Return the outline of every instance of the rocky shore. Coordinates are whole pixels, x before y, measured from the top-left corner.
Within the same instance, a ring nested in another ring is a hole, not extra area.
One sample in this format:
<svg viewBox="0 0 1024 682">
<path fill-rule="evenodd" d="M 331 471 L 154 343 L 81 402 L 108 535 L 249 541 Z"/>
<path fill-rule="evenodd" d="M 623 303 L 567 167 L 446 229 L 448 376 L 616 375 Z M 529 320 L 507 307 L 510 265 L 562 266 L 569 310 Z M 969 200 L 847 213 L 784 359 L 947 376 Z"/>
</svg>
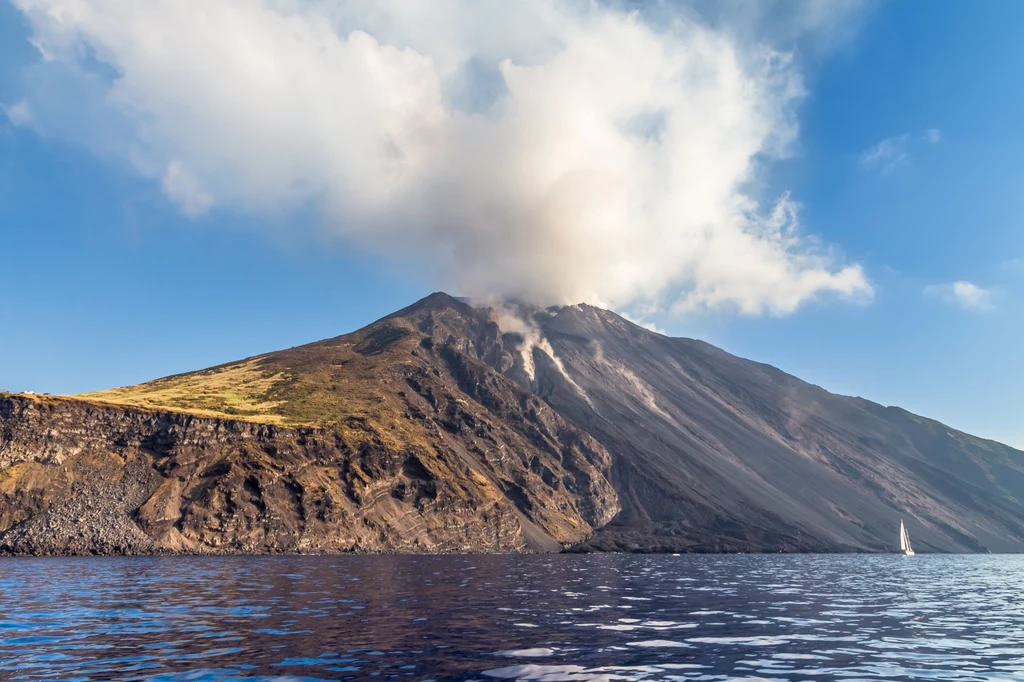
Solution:
<svg viewBox="0 0 1024 682">
<path fill-rule="evenodd" d="M 457 440 L 449 452 L 394 451 L 372 438 L 349 443 L 344 433 L 327 429 L 301 429 L 96 404 L 70 399 L 10 395 L 0 397 L 0 553 L 19 555 L 331 552 L 508 552 L 557 550 L 593 532 L 587 522 L 578 516 L 566 490 L 548 487 L 526 467 L 511 461 L 489 470 L 459 457 Z M 530 476 L 547 491 L 532 492 L 518 508 L 499 488 L 518 477 Z"/>
</svg>

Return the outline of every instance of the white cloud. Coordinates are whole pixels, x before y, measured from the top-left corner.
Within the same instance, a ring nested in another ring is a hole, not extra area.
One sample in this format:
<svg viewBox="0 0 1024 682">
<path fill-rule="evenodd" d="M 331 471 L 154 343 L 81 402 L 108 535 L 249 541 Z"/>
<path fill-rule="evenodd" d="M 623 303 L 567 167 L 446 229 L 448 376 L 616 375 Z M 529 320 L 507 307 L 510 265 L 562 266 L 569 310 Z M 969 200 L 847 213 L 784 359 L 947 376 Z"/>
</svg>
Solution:
<svg viewBox="0 0 1024 682">
<path fill-rule="evenodd" d="M 884 139 L 861 155 L 861 163 L 865 168 L 878 169 L 884 174 L 890 173 L 908 162 L 910 157 L 907 147 L 909 134 L 905 134 Z"/>
<path fill-rule="evenodd" d="M 1016 257 L 1003 261 L 1000 265 L 1001 269 L 1010 273 L 1024 273 L 1024 258 Z"/>
<path fill-rule="evenodd" d="M 650 301 L 678 310 L 725 307 L 748 313 L 787 313 L 822 293 L 864 299 L 872 290 L 860 265 L 845 263 L 799 229 L 796 206 L 786 195 L 764 208 L 752 192 L 771 162 L 789 154 L 797 133 L 796 107 L 805 93 L 795 56 L 739 34 L 691 10 L 673 9 L 672 21 L 654 21 L 612 5 L 566 0 L 361 0 L 216 2 L 189 0 L 12 0 L 27 18 L 43 59 L 39 72 L 57 69 L 78 88 L 52 89 L 37 104 L 51 107 L 46 120 L 74 117 L 77 125 L 55 126 L 62 133 L 108 157 L 121 158 L 155 182 L 191 216 L 214 207 L 256 213 L 319 203 L 342 237 L 382 254 L 450 273 L 448 284 L 475 296 L 508 295 L 545 303 L 589 302 L 611 306 Z M 838 26 L 827 3 L 814 3 L 814 26 Z"/>
<path fill-rule="evenodd" d="M 909 132 L 884 139 L 861 154 L 860 161 L 862 166 L 867 169 L 877 170 L 883 174 L 888 174 L 909 163 L 912 157 L 911 147 L 920 143 L 926 143 L 932 145 L 940 143 L 942 139 L 942 131 L 937 128 L 931 128 L 918 135 L 912 136 Z"/>
<path fill-rule="evenodd" d="M 968 281 L 961 280 L 952 283 L 927 286 L 924 291 L 926 296 L 936 298 L 946 303 L 960 307 L 966 310 L 978 312 L 989 312 L 994 310 L 994 290 L 986 289 Z"/>
<path fill-rule="evenodd" d="M 183 213 L 192 217 L 197 217 L 207 212 L 213 204 L 213 198 L 188 171 L 183 168 L 181 163 L 176 160 L 169 163 L 162 179 L 162 187 L 166 195 L 178 204 Z"/>
<path fill-rule="evenodd" d="M 30 125 L 33 121 L 33 115 L 31 107 L 27 101 L 22 100 L 10 105 L 0 105 L 0 109 L 2 109 L 5 116 L 14 126 L 23 126 Z"/>
</svg>

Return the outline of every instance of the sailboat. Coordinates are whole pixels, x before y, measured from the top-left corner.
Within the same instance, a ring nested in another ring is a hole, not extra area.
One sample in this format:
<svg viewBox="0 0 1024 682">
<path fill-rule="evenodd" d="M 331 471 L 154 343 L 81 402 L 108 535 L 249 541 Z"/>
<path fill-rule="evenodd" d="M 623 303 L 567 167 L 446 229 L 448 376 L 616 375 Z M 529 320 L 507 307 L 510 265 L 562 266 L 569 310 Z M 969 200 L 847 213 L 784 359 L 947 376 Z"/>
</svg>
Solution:
<svg viewBox="0 0 1024 682">
<path fill-rule="evenodd" d="M 908 533 L 901 518 L 900 527 L 900 549 L 908 556 L 913 556 L 915 553 L 911 545 Z"/>
</svg>

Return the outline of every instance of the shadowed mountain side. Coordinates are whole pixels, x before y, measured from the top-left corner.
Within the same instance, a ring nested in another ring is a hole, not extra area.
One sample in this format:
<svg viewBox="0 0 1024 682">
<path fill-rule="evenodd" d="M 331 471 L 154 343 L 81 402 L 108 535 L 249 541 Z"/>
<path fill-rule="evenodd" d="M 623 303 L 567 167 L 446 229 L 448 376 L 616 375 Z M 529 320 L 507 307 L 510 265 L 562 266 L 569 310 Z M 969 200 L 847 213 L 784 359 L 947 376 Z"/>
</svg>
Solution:
<svg viewBox="0 0 1024 682">
<path fill-rule="evenodd" d="M 587 306 L 575 306 L 537 315 L 538 323 L 578 391 L 552 362 L 537 361 L 536 390 L 561 413 L 600 440 L 614 455 L 613 480 L 624 508 L 619 517 L 585 546 L 598 548 L 682 550 L 690 549 L 875 550 L 896 549 L 898 520 L 904 518 L 917 547 L 926 551 L 1022 551 L 1024 542 L 1024 452 L 964 434 L 896 408 L 886 408 L 864 400 L 834 395 L 764 364 L 743 360 L 700 341 L 668 338 L 645 330 L 607 311 Z"/>
</svg>

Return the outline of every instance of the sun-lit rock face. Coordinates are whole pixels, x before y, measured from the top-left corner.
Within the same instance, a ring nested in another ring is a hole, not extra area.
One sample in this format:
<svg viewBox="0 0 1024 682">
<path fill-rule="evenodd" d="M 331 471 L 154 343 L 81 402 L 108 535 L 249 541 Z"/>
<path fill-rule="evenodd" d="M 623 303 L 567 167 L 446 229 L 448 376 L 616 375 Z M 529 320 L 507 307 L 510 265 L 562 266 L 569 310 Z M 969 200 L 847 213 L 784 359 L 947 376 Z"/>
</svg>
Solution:
<svg viewBox="0 0 1024 682">
<path fill-rule="evenodd" d="M 889 551 L 895 546 L 900 517 L 923 551 L 1024 551 L 1024 454 L 899 410 L 829 393 L 768 366 L 737 358 L 700 341 L 668 338 L 635 325 L 609 311 L 584 305 L 540 309 L 516 302 L 479 306 L 442 294 L 434 295 L 352 334 L 141 385 L 79 396 L 0 395 L 0 551 L 9 553 L 480 552 L 583 550 L 674 551 Z"/>
<path fill-rule="evenodd" d="M 531 395 L 477 357 L 475 350 L 495 341 L 487 316 L 453 300 L 454 308 L 429 301 L 350 335 L 209 370 L 113 391 L 69 398 L 11 395 L 0 398 L 0 543 L 5 551 L 42 553 L 354 551 L 447 552 L 557 550 L 587 538 L 618 512 L 617 498 L 607 478 L 611 457 L 594 438 L 570 425 L 537 396 Z"/>
</svg>

